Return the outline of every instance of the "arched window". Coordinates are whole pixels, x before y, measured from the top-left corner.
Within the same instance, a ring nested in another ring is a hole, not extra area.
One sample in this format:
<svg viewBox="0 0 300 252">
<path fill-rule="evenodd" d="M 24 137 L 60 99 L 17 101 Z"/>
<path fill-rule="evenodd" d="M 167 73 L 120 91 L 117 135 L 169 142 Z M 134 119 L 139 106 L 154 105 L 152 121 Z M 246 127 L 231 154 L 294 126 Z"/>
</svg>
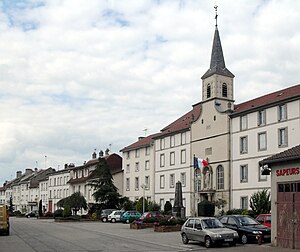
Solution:
<svg viewBox="0 0 300 252">
<path fill-rule="evenodd" d="M 209 83 L 207 86 L 207 98 L 210 98 L 211 96 L 211 87 Z"/>
<path fill-rule="evenodd" d="M 227 97 L 227 85 L 228 84 L 224 83 L 222 85 L 222 95 L 223 97 Z"/>
<path fill-rule="evenodd" d="M 224 169 L 222 165 L 219 165 L 217 168 L 217 175 L 216 173 L 217 177 L 216 179 L 217 181 L 217 189 L 220 190 L 224 189 Z"/>
</svg>

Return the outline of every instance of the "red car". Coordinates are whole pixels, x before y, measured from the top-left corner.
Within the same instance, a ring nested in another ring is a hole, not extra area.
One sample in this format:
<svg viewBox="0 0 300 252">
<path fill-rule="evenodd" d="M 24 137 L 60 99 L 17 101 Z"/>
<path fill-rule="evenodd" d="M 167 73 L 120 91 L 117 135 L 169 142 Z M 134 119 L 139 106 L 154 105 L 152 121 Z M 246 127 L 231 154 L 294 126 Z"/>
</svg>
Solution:
<svg viewBox="0 0 300 252">
<path fill-rule="evenodd" d="M 258 222 L 266 226 L 271 227 L 271 214 L 261 214 L 257 216 L 256 219 Z"/>
<path fill-rule="evenodd" d="M 153 211 L 151 212 L 145 212 L 140 218 L 140 220 L 152 218 L 157 218 L 157 219 L 165 217 L 159 212 L 157 211 Z"/>
</svg>

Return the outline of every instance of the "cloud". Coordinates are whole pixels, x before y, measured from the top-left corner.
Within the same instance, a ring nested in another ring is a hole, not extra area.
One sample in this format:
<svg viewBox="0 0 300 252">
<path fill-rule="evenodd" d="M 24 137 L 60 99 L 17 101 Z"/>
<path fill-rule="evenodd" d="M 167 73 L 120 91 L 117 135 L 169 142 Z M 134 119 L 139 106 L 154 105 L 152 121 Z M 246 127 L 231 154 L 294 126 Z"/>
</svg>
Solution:
<svg viewBox="0 0 300 252">
<path fill-rule="evenodd" d="M 73 162 L 78 165 L 89 159 L 95 148 L 99 151 L 111 145 L 112 151 L 116 152 L 135 141 L 137 137 L 145 134 L 143 130 L 148 127 L 147 134 L 155 133 L 191 109 L 191 105 L 201 101 L 201 77 L 208 69 L 215 23 L 213 2 L 205 1 L 179 0 L 154 1 L 149 0 L 105 1 L 90 0 L 12 1 L 1 1 L 0 10 L 0 129 L 0 183 L 15 176 L 15 171 L 38 165 L 42 169 L 46 165 L 61 169 L 65 163 Z M 219 4 L 218 24 L 227 68 L 236 75 L 235 82 L 235 99 L 237 103 L 295 84 L 299 83 L 298 66 L 300 34 L 298 30 L 300 3 L 292 1 L 240 1 L 226 0 Z M 48 160 L 45 165 L 45 154 Z"/>
</svg>

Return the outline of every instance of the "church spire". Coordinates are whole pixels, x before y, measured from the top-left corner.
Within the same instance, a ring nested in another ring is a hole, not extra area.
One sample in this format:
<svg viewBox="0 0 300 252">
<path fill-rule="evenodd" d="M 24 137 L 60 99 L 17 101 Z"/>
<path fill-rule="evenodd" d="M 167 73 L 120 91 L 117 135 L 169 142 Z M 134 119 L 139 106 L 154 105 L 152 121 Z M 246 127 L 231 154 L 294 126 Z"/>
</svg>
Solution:
<svg viewBox="0 0 300 252">
<path fill-rule="evenodd" d="M 202 77 L 202 79 L 204 79 L 214 74 L 217 74 L 234 78 L 234 75 L 226 68 L 222 48 L 221 42 L 218 29 L 217 18 L 218 18 L 217 9 L 218 6 L 214 6 L 216 14 L 215 15 L 216 23 L 212 49 L 211 56 L 210 67 L 207 71 Z"/>
</svg>

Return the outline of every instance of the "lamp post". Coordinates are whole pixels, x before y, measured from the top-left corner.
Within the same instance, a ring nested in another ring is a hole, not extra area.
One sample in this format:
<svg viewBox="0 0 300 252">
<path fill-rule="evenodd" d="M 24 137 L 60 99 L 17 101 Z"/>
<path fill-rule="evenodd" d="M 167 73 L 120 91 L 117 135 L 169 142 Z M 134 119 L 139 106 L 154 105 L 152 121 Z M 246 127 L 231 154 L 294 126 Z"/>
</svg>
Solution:
<svg viewBox="0 0 300 252">
<path fill-rule="evenodd" d="M 142 203 L 143 209 L 142 213 L 146 212 L 145 211 L 145 186 L 146 188 L 145 184 L 142 184 L 141 187 L 143 190 L 143 202 Z"/>
</svg>

